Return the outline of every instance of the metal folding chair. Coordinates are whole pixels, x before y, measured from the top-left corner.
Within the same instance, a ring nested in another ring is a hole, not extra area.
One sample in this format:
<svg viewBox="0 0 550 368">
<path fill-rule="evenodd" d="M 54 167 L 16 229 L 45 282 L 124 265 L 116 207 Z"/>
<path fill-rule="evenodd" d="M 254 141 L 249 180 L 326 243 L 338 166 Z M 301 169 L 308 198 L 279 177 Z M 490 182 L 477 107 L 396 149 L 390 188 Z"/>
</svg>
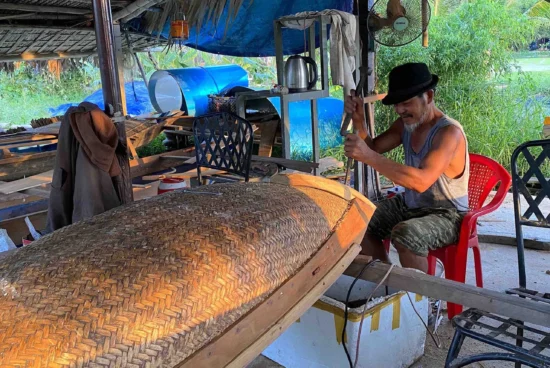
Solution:
<svg viewBox="0 0 550 368">
<path fill-rule="evenodd" d="M 550 333 L 534 327 L 524 325 L 524 322 L 503 317 L 475 309 L 469 309 L 453 319 L 453 324 L 456 330 L 447 358 L 446 367 L 462 367 L 472 363 L 487 360 L 498 360 L 515 362 L 517 367 L 524 365 L 532 367 L 550 367 Z M 550 164 L 550 140 L 540 140 L 525 143 L 519 146 L 512 155 L 511 164 L 518 261 L 519 279 L 519 288 L 507 290 L 508 294 L 544 303 L 550 303 L 550 294 L 527 289 L 527 284 L 525 268 L 524 244 L 522 226 L 532 226 L 546 228 L 550 228 L 550 214 L 544 215 L 540 207 L 543 200 L 550 199 L 550 184 L 544 176 L 541 170 L 542 166 Z M 458 357 L 463 342 L 466 337 L 472 338 L 505 351 L 505 352 L 491 352 L 468 357 Z M 537 179 L 541 189 L 529 189 L 528 184 L 532 177 Z M 528 207 L 523 211 L 521 197 L 527 202 Z M 525 173 L 521 174 L 519 166 L 520 162 L 524 164 Z M 529 336 L 524 336 L 524 331 L 529 331 Z"/>
<path fill-rule="evenodd" d="M 244 177 L 244 181 L 248 182 L 250 169 L 253 145 L 253 130 L 251 125 L 248 121 L 228 112 L 224 112 L 201 116 L 195 119 L 193 125 L 194 142 L 196 153 L 199 186 L 202 181 L 202 177 L 201 168 L 207 168 L 225 171 L 231 173 Z"/>
</svg>

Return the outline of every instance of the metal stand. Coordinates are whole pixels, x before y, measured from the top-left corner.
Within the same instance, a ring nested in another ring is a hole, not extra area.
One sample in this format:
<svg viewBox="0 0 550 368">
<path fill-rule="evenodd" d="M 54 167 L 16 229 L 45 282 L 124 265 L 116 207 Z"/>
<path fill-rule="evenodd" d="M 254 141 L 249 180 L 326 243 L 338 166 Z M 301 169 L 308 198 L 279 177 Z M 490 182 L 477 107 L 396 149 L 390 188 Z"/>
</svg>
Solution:
<svg viewBox="0 0 550 368">
<path fill-rule="evenodd" d="M 327 28 L 330 23 L 330 18 L 326 16 L 319 16 L 314 18 L 297 17 L 293 18 L 285 18 L 285 20 L 303 20 L 307 19 L 314 20 L 313 24 L 303 32 L 308 32 L 308 53 L 311 58 L 316 59 L 316 25 L 319 25 L 320 31 L 320 45 L 321 89 L 315 89 L 305 92 L 284 94 L 265 91 L 242 92 L 234 94 L 237 98 L 236 102 L 237 114 L 241 117 L 245 118 L 245 107 L 248 100 L 276 97 L 280 98 L 283 158 L 287 159 L 291 159 L 289 104 L 296 101 L 309 100 L 311 105 L 312 141 L 313 152 L 312 153 L 312 161 L 318 164 L 320 154 L 318 128 L 318 116 L 317 99 L 329 96 L 328 73 L 328 32 Z M 286 86 L 286 82 L 284 79 L 284 66 L 283 43 L 282 33 L 284 26 L 280 20 L 274 20 L 277 73 L 277 83 L 282 86 Z M 315 169 L 313 174 L 318 175 L 317 169 Z"/>
</svg>

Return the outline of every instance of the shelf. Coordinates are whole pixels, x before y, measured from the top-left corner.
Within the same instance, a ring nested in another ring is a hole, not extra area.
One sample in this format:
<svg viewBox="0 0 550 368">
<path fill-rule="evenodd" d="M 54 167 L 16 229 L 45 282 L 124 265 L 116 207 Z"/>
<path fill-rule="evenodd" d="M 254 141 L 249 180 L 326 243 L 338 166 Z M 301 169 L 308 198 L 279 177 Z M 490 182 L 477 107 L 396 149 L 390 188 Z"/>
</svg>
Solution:
<svg viewBox="0 0 550 368">
<path fill-rule="evenodd" d="M 277 97 L 281 98 L 285 102 L 293 102 L 300 101 L 315 100 L 321 98 L 329 97 L 329 90 L 314 90 L 303 92 L 291 93 L 285 94 L 279 93 L 275 93 L 268 90 L 264 90 L 262 91 L 255 91 L 239 92 L 235 94 L 236 98 L 242 100 L 249 100 L 265 98 Z"/>
</svg>

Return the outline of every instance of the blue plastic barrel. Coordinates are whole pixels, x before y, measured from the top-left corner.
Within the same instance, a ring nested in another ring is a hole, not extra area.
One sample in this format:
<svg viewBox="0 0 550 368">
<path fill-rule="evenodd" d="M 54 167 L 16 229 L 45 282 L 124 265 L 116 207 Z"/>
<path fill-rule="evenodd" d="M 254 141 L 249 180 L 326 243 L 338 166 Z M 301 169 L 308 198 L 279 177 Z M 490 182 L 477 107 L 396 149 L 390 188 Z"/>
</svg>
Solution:
<svg viewBox="0 0 550 368">
<path fill-rule="evenodd" d="M 157 71 L 151 76 L 149 84 L 149 94 L 153 107 L 159 112 L 166 112 L 174 110 L 180 110 L 184 111 L 191 116 L 199 116 L 208 113 L 208 95 L 213 94 L 218 94 L 230 87 L 237 86 L 248 87 L 248 74 L 243 68 L 237 65 L 224 65 L 222 66 L 194 67 L 178 69 L 164 70 Z"/>
</svg>

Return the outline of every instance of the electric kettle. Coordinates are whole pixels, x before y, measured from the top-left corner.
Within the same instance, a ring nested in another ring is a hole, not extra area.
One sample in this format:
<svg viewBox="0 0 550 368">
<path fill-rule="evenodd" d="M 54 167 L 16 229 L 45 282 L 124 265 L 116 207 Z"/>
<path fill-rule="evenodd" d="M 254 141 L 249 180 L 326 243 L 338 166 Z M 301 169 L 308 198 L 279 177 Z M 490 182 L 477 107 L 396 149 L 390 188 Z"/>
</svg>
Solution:
<svg viewBox="0 0 550 368">
<path fill-rule="evenodd" d="M 285 77 L 286 85 L 291 93 L 302 92 L 313 89 L 318 80 L 317 63 L 310 57 L 304 57 L 297 55 L 295 55 L 288 58 L 285 64 Z M 312 67 L 308 68 L 308 63 Z"/>
</svg>

